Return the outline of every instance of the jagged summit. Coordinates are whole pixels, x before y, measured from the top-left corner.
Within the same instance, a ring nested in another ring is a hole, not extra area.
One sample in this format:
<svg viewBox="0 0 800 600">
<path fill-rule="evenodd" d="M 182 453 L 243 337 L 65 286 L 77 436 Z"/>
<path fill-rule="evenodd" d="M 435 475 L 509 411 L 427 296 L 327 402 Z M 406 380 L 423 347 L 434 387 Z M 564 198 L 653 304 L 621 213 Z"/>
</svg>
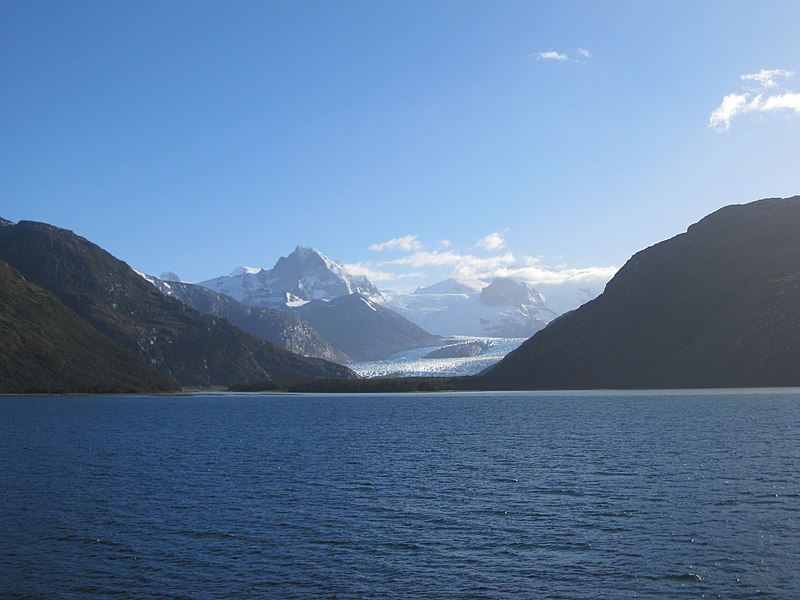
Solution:
<svg viewBox="0 0 800 600">
<path fill-rule="evenodd" d="M 290 301 L 294 303 L 315 300 L 328 300 L 341 296 L 355 293 L 367 296 L 374 296 L 380 294 L 378 288 L 365 277 L 356 277 L 349 274 L 341 263 L 334 261 L 315 249 L 298 245 L 292 253 L 285 257 L 280 257 L 272 269 L 256 269 L 249 267 L 240 267 L 230 275 L 209 280 L 201 283 L 205 287 L 229 295 L 247 305 L 263 307 L 280 307 Z"/>
<path fill-rule="evenodd" d="M 492 283 L 481 290 L 480 297 L 481 302 L 489 306 L 506 306 L 529 305 L 547 309 L 545 300 L 541 293 L 536 290 L 526 282 L 519 279 L 504 277 L 498 277 Z"/>
<path fill-rule="evenodd" d="M 13 222 L 8 220 L 1 217 L 0 218 L 0 227 L 11 226 L 15 224 Z"/>
<path fill-rule="evenodd" d="M 542 328 L 558 315 L 547 303 L 543 295 L 526 282 L 518 279 L 499 277 L 489 283 L 476 279 L 461 279 L 451 278 L 423 288 L 419 288 L 412 294 L 385 293 L 379 300 L 388 308 L 394 310 L 432 333 L 444 335 L 462 335 L 527 338 Z"/>
</svg>

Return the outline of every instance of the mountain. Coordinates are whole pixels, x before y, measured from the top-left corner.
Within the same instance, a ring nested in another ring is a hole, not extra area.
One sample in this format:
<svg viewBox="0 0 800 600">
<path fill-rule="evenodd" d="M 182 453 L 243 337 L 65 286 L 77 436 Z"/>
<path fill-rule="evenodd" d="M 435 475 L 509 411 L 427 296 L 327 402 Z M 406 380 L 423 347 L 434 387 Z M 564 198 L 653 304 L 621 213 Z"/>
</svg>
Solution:
<svg viewBox="0 0 800 600">
<path fill-rule="evenodd" d="M 485 386 L 500 389 L 672 388 L 800 386 L 800 196 L 786 199 L 770 199 L 723 208 L 690 227 L 687 232 L 646 249 L 633 256 L 607 285 L 603 294 L 574 311 L 561 316 L 514 351 L 484 376 Z"/>
<path fill-rule="evenodd" d="M 268 307 L 281 310 L 307 322 L 333 345 L 357 361 L 385 358 L 402 350 L 439 344 L 440 340 L 402 316 L 374 301 L 380 299 L 380 291 L 365 277 L 356 278 L 346 273 L 343 266 L 314 249 L 299 246 L 287 257 L 281 257 L 271 270 L 240 267 L 228 276 L 205 281 L 199 285 L 230 296 L 244 304 L 256 308 Z"/>
<path fill-rule="evenodd" d="M 223 319 L 207 316 L 163 295 L 128 266 L 94 244 L 70 231 L 41 223 L 22 221 L 15 225 L 0 227 L 0 256 L 30 281 L 48 290 L 93 327 L 183 386 L 221 386 L 248 381 L 289 380 L 356 376 L 350 369 L 322 360 L 301 357 L 239 330 Z"/>
<path fill-rule="evenodd" d="M 575 309 L 600 295 L 611 275 L 605 281 L 602 276 L 596 276 L 589 279 L 570 281 L 536 283 L 535 288 L 546 300 L 547 305 L 555 314 L 560 315 Z"/>
<path fill-rule="evenodd" d="M 177 281 L 165 281 L 156 277 L 144 276 L 165 295 L 172 297 L 201 312 L 226 319 L 240 329 L 297 354 L 319 358 L 339 363 L 346 363 L 352 361 L 348 355 L 334 346 L 320 334 L 309 324 L 289 314 L 266 308 L 257 308 L 246 306 L 230 297 L 201 286 Z"/>
<path fill-rule="evenodd" d="M 176 273 L 172 271 L 166 271 L 161 274 L 158 279 L 165 281 L 178 282 L 182 282 L 181 277 Z"/>
<path fill-rule="evenodd" d="M 420 287 L 415 290 L 414 294 L 422 295 L 457 294 L 467 294 L 478 293 L 489 284 L 479 279 L 464 279 L 450 278 L 443 281 L 424 287 Z"/>
<path fill-rule="evenodd" d="M 419 288 L 412 294 L 401 294 L 385 292 L 376 300 L 427 330 L 444 335 L 456 335 L 528 338 L 558 315 L 548 305 L 543 296 L 526 282 L 511 278 L 497 278 L 489 284 L 478 280 L 465 280 L 449 279 L 425 288 Z"/>
<path fill-rule="evenodd" d="M 294 308 L 295 314 L 309 323 L 327 339 L 358 361 L 382 359 L 405 349 L 437 345 L 441 343 L 441 337 L 432 335 L 398 314 L 359 294 L 351 294 L 328 300 L 315 300 Z"/>
<path fill-rule="evenodd" d="M 365 277 L 355 277 L 347 273 L 342 265 L 311 248 L 297 246 L 295 250 L 286 257 L 281 257 L 272 269 L 255 269 L 248 267 L 241 267 L 235 270 L 229 275 L 201 282 L 200 285 L 229 296 L 249 306 L 281 308 L 301 301 L 328 300 L 341 296 L 357 293 L 368 297 L 379 294 L 378 289 Z"/>
<path fill-rule="evenodd" d="M 64 305 L 48 291 L 27 281 L 4 261 L 0 259 L 0 393 L 113 393 L 124 392 L 137 393 L 171 391 L 177 389 L 175 382 L 158 372 L 136 356 L 97 331 Z"/>
</svg>

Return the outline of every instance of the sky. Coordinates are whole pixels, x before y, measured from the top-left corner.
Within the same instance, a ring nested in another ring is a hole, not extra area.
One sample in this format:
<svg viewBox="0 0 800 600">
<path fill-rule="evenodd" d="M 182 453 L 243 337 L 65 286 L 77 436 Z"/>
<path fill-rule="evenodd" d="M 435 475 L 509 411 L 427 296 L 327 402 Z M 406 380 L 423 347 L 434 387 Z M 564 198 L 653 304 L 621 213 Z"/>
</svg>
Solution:
<svg viewBox="0 0 800 600">
<path fill-rule="evenodd" d="M 189 282 L 225 275 L 239 265 L 269 267 L 299 244 L 314 247 L 385 289 L 411 289 L 450 277 L 518 276 L 533 281 L 607 280 L 633 253 L 678 233 L 721 206 L 800 194 L 800 7 L 799 1 L 523 2 L 498 0 L 240 1 L 0 1 L 0 217 L 41 221 L 76 231 L 144 273 L 174 272 Z"/>
</svg>

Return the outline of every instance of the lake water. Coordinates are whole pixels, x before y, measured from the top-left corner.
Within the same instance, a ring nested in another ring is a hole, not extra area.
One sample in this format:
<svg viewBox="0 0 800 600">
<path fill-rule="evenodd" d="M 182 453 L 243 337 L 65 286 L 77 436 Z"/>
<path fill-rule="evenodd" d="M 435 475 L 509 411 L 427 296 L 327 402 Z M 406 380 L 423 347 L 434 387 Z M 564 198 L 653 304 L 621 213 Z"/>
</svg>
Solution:
<svg viewBox="0 0 800 600">
<path fill-rule="evenodd" d="M 174 397 L 0 397 L 0 598 L 220 598 L 243 597 L 284 598 L 791 598 L 800 591 L 800 391 L 769 392 L 440 394 L 383 396 L 245 395 Z"/>
</svg>

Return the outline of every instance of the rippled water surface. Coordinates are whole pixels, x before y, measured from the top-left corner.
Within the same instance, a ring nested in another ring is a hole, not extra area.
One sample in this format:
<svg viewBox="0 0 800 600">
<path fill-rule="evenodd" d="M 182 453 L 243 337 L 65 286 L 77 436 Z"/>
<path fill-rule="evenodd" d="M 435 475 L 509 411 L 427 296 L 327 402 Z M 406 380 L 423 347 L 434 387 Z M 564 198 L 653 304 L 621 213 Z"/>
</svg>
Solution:
<svg viewBox="0 0 800 600">
<path fill-rule="evenodd" d="M 382 598 L 791 598 L 800 587 L 800 393 L 494 394 L 375 396 L 289 396 L 0 398 L 0 598 L 150 597 Z"/>
</svg>

